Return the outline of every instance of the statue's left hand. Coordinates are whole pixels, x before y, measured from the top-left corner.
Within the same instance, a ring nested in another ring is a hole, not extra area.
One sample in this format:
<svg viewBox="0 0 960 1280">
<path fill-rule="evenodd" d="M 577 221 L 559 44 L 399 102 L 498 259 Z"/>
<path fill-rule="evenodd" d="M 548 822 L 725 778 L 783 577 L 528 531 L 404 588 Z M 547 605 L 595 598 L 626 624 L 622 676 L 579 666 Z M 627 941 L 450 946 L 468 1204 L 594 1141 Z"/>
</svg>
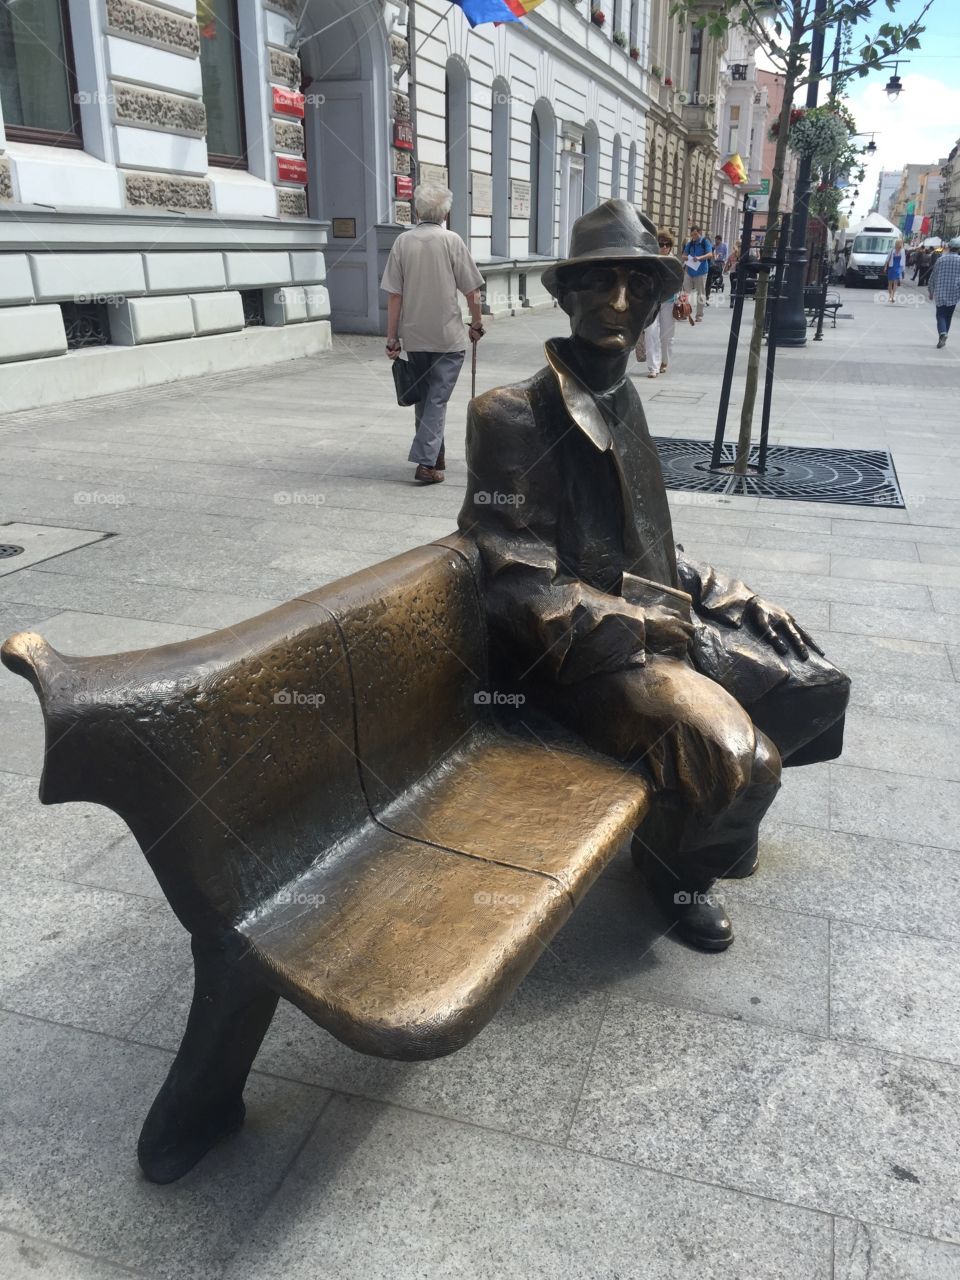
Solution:
<svg viewBox="0 0 960 1280">
<path fill-rule="evenodd" d="M 792 648 L 801 660 L 808 660 L 810 648 L 823 657 L 823 652 L 809 634 L 797 624 L 792 615 L 780 606 L 766 601 L 759 597 L 754 597 L 747 606 L 745 615 L 762 640 L 769 644 L 781 655 L 786 655 Z"/>
</svg>

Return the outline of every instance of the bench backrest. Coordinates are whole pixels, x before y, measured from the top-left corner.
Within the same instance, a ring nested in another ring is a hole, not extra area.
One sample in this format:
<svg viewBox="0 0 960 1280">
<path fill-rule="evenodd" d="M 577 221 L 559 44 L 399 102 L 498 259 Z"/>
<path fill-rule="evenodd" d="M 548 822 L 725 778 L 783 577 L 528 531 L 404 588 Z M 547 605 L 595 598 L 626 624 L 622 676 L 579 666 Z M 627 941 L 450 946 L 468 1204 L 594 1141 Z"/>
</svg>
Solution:
<svg viewBox="0 0 960 1280">
<path fill-rule="evenodd" d="M 105 657 L 65 658 L 31 632 L 10 638 L 3 650 L 4 663 L 32 680 L 40 696 L 47 733 L 41 799 L 46 803 L 85 799 L 111 807 L 129 824 L 179 918 L 192 933 L 216 930 L 248 913 L 317 860 L 330 855 L 370 820 L 369 801 L 376 811 L 423 773 L 469 728 L 477 710 L 473 697 L 485 676 L 483 628 L 471 566 L 465 553 L 441 545 L 410 552 L 234 627 L 174 645 Z"/>
</svg>

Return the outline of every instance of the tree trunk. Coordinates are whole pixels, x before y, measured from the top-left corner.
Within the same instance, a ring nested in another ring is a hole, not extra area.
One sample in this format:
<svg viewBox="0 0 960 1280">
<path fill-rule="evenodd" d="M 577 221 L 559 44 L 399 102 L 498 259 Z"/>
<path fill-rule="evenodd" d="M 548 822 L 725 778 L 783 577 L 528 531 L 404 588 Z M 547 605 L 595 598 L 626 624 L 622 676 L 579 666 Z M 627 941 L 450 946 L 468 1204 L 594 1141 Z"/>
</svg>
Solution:
<svg viewBox="0 0 960 1280">
<path fill-rule="evenodd" d="M 803 8 L 796 4 L 792 35 L 784 79 L 784 93 L 781 106 L 762 255 L 767 259 L 775 253 L 779 232 L 780 212 L 791 112 L 800 63 L 797 47 L 803 36 Z M 764 273 L 757 277 L 754 319 L 750 342 L 734 472 L 741 475 L 746 475 L 752 436 L 752 426 L 759 380 L 760 362 L 768 289 L 768 275 Z"/>
</svg>

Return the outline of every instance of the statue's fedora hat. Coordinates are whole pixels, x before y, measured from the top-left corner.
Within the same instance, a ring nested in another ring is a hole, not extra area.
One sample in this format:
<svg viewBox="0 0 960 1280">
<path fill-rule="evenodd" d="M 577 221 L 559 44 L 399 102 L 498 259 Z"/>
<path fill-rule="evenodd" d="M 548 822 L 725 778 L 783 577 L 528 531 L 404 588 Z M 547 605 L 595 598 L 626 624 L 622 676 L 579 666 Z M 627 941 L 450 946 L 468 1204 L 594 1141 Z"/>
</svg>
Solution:
<svg viewBox="0 0 960 1280">
<path fill-rule="evenodd" d="M 683 279 L 683 269 L 677 258 L 659 255 L 656 225 L 627 201 L 611 198 L 576 220 L 571 233 L 569 257 L 548 267 L 541 276 L 544 287 L 556 298 L 561 289 L 557 276 L 567 268 L 593 262 L 627 263 L 640 265 L 649 270 L 660 282 L 661 300 L 665 301 L 680 289 Z"/>
</svg>

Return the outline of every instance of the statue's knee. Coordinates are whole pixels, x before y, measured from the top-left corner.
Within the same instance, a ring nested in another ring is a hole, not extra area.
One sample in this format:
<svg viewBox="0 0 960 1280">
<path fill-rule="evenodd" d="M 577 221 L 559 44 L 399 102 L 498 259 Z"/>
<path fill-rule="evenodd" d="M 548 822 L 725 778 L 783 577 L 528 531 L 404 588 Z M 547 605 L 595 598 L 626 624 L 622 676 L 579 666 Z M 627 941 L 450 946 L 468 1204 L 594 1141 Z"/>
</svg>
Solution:
<svg viewBox="0 0 960 1280">
<path fill-rule="evenodd" d="M 779 787 L 782 773 L 782 763 L 780 753 L 771 739 L 759 729 L 756 729 L 756 740 L 751 779 L 753 785 Z"/>
</svg>

